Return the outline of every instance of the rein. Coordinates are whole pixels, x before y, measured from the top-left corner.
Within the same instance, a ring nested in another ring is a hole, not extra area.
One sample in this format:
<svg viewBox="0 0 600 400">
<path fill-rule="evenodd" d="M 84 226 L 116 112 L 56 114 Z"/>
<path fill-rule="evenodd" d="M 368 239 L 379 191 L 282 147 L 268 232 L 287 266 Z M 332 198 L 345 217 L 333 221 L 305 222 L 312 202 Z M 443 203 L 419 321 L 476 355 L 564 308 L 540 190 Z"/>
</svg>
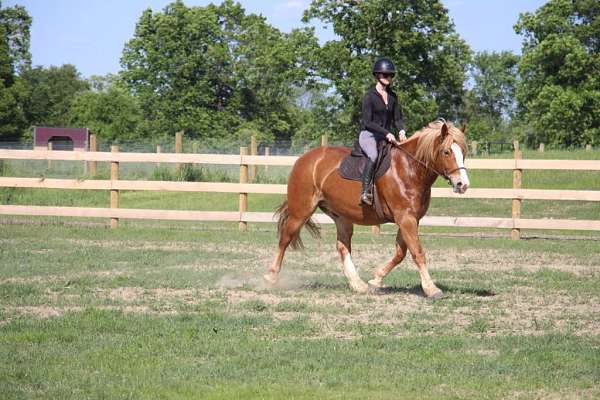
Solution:
<svg viewBox="0 0 600 400">
<path fill-rule="evenodd" d="M 453 185 L 448 175 L 454 172 L 462 169 L 467 170 L 466 167 L 459 167 L 452 170 L 448 172 L 442 173 L 420 160 L 415 157 L 410 153 L 403 148 L 400 143 L 396 142 L 392 142 L 392 145 L 396 148 L 402 151 L 411 158 L 423 166 L 427 169 L 431 170 L 437 174 L 437 175 L 442 177 L 446 180 L 449 185 Z"/>
</svg>

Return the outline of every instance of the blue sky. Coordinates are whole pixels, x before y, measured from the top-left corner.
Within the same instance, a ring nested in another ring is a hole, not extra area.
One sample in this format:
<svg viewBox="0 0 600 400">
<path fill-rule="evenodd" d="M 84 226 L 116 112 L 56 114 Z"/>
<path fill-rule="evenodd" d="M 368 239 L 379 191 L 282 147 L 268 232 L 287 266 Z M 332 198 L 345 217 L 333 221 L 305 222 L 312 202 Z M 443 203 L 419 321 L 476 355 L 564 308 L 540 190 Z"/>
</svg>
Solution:
<svg viewBox="0 0 600 400">
<path fill-rule="evenodd" d="M 75 65 L 85 78 L 95 74 L 115 73 L 120 69 L 119 60 L 124 45 L 132 36 L 137 21 L 143 10 L 149 7 L 156 11 L 161 10 L 171 0 L 3 0 L 3 6 L 24 5 L 33 19 L 31 34 L 31 51 L 34 65 L 61 65 L 67 63 Z M 517 21 L 519 13 L 535 10 L 546 2 L 541 0 L 442 0 L 455 24 L 457 31 L 475 51 L 496 51 L 509 50 L 520 54 L 521 38 L 514 33 L 513 26 Z M 238 0 L 247 11 L 264 15 L 269 23 L 286 32 L 292 28 L 302 26 L 301 18 L 303 10 L 307 8 L 311 0 L 285 0 L 279 1 L 261 0 Z M 317 35 L 322 42 L 335 38 L 331 30 L 317 24 Z M 188 6 L 209 4 L 204 0 L 184 0 Z"/>
</svg>

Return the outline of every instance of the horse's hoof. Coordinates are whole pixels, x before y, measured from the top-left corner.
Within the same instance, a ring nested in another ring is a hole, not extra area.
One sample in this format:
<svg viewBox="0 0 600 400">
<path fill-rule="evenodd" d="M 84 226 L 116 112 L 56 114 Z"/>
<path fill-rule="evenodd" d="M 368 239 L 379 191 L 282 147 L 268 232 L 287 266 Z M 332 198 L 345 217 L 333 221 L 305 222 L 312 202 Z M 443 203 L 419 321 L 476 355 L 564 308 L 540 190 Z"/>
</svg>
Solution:
<svg viewBox="0 0 600 400">
<path fill-rule="evenodd" d="M 361 294 L 365 294 L 369 292 L 369 285 L 363 282 L 362 282 L 358 284 L 351 284 L 350 287 L 353 292 Z"/>
<path fill-rule="evenodd" d="M 440 290 L 438 290 L 432 294 L 427 296 L 429 300 L 437 300 L 445 297 L 444 293 Z"/>
<path fill-rule="evenodd" d="M 368 288 L 368 293 L 371 294 L 385 294 L 387 290 L 388 289 L 384 286 L 379 286 L 372 284 L 369 281 Z"/>
<path fill-rule="evenodd" d="M 278 280 L 277 277 L 272 276 L 271 274 L 266 274 L 262 276 L 267 286 L 268 287 L 272 288 L 273 287 L 277 284 Z"/>
</svg>

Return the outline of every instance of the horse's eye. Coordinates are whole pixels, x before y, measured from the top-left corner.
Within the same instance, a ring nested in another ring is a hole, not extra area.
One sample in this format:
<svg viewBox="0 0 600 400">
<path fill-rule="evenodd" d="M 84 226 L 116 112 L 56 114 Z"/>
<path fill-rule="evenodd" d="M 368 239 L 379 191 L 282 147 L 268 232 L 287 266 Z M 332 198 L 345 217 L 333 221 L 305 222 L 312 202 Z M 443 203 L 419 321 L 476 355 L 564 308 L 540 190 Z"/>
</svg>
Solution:
<svg viewBox="0 0 600 400">
<path fill-rule="evenodd" d="M 446 149 L 445 151 L 444 149 L 444 155 L 449 156 L 450 154 L 450 150 Z"/>
</svg>

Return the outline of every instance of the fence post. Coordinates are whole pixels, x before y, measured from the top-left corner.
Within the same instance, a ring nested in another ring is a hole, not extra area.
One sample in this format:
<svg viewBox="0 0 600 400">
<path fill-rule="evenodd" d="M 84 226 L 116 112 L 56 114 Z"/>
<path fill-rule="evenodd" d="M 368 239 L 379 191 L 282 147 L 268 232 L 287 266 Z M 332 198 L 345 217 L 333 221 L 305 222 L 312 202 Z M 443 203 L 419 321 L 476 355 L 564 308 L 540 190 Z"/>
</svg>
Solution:
<svg viewBox="0 0 600 400">
<path fill-rule="evenodd" d="M 545 145 L 544 143 L 540 143 L 539 148 L 539 152 L 542 152 L 543 153 L 545 149 Z"/>
<path fill-rule="evenodd" d="M 113 186 L 115 182 L 119 179 L 119 162 L 113 161 L 111 163 L 111 186 Z M 119 190 L 115 189 L 111 189 L 110 209 L 119 207 Z M 111 222 L 110 224 L 111 228 L 118 228 L 119 219 L 117 218 L 111 217 Z M 119 146 L 115 145 L 111 145 L 111 153 L 119 153 Z"/>
<path fill-rule="evenodd" d="M 586 151 L 590 151 L 592 150 L 592 146 L 589 144 L 587 144 L 585 148 Z"/>
<path fill-rule="evenodd" d="M 376 235 L 379 235 L 381 231 L 380 225 L 373 225 L 372 228 L 372 233 Z"/>
<path fill-rule="evenodd" d="M 97 142 L 96 135 L 94 134 L 90 134 L 90 140 L 89 151 L 92 152 L 97 152 Z M 96 161 L 90 161 L 89 164 L 89 172 L 90 176 L 94 177 L 96 175 L 97 171 L 97 165 Z"/>
<path fill-rule="evenodd" d="M 266 157 L 270 156 L 270 148 L 267 146 L 264 151 L 266 153 L 264 154 Z M 269 166 L 268 165 L 264 165 L 264 171 L 265 177 L 268 176 L 268 170 Z"/>
<path fill-rule="evenodd" d="M 239 210 L 240 214 L 239 231 L 242 232 L 247 232 L 247 222 L 241 221 L 242 213 L 247 212 L 248 200 L 248 193 L 244 193 L 240 192 L 239 197 Z M 248 183 L 248 164 L 243 164 L 242 157 L 248 155 L 248 147 L 240 147 L 240 183 L 244 184 Z"/>
<path fill-rule="evenodd" d="M 515 219 L 516 220 L 520 219 L 521 215 L 521 204 L 522 200 L 517 198 L 513 198 L 512 203 L 512 211 L 513 227 L 511 231 L 511 238 L 514 240 L 520 240 L 520 228 L 514 228 Z M 517 169 L 516 167 L 517 161 L 515 160 L 521 159 L 521 153 L 519 149 L 519 142 L 515 140 L 514 143 L 514 148 L 515 168 L 513 171 L 513 189 L 521 189 L 522 177 L 522 169 Z"/>
<path fill-rule="evenodd" d="M 478 142 L 476 141 L 472 141 L 471 144 L 471 152 L 473 156 L 476 156 L 477 154 L 477 150 Z"/>
<path fill-rule="evenodd" d="M 52 151 L 53 149 L 53 144 L 52 142 L 48 142 L 48 151 Z M 47 164 L 47 168 L 50 169 L 52 165 L 52 160 L 48 159 Z"/>
<path fill-rule="evenodd" d="M 308 153 L 306 152 L 310 151 L 310 147 L 307 143 L 304 147 L 303 153 Z"/>
<path fill-rule="evenodd" d="M 182 153 L 183 147 L 183 131 L 178 131 L 180 132 L 176 132 L 175 151 L 177 153 Z M 181 169 L 182 164 L 180 163 L 176 163 L 176 169 L 178 173 Z"/>
<path fill-rule="evenodd" d="M 159 154 L 162 152 L 162 148 L 161 145 L 157 145 L 156 148 L 156 153 Z M 160 167 L 161 165 L 161 163 L 159 162 L 155 164 L 157 165 L 155 166 Z"/>
<path fill-rule="evenodd" d="M 255 135 L 251 135 L 250 155 L 255 156 L 258 154 L 257 141 L 257 139 Z M 254 181 L 256 179 L 257 171 L 257 165 L 253 163 L 250 167 L 250 171 L 249 178 L 250 181 Z"/>
<path fill-rule="evenodd" d="M 322 135 L 321 138 L 321 146 L 324 147 L 328 146 L 328 136 L 326 135 Z"/>
</svg>

